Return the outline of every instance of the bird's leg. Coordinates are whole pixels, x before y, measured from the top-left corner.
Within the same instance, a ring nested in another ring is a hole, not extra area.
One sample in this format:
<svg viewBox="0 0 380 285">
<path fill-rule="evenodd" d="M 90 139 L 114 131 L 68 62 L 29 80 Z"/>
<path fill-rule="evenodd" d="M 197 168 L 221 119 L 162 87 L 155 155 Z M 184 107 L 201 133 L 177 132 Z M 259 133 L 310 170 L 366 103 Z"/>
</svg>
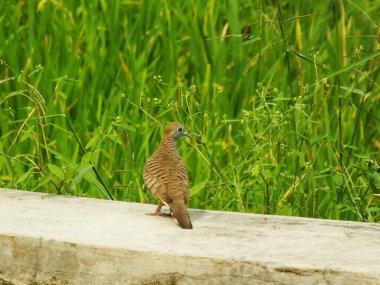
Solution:
<svg viewBox="0 0 380 285">
<path fill-rule="evenodd" d="M 157 216 L 162 216 L 161 209 L 163 205 L 163 204 L 164 203 L 160 202 L 155 212 L 151 213 L 146 213 L 146 215 Z"/>
<path fill-rule="evenodd" d="M 155 216 L 171 216 L 171 214 L 163 213 L 162 214 L 161 209 L 164 204 L 165 203 L 160 202 L 160 203 L 157 208 L 155 212 L 151 213 L 146 213 L 146 215 Z"/>
</svg>

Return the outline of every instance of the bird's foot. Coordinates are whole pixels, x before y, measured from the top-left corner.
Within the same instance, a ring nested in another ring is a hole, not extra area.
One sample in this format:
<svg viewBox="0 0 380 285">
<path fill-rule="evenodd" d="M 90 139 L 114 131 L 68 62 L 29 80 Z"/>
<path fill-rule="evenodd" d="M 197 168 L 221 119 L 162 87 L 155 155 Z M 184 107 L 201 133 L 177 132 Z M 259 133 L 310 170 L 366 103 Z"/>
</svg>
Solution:
<svg viewBox="0 0 380 285">
<path fill-rule="evenodd" d="M 160 212 L 152 212 L 150 213 L 145 213 L 146 215 L 153 216 L 162 216 L 162 213 Z"/>
<path fill-rule="evenodd" d="M 153 216 L 158 216 L 167 217 L 171 217 L 171 214 L 159 212 L 153 212 L 151 213 L 145 213 L 146 215 Z"/>
</svg>

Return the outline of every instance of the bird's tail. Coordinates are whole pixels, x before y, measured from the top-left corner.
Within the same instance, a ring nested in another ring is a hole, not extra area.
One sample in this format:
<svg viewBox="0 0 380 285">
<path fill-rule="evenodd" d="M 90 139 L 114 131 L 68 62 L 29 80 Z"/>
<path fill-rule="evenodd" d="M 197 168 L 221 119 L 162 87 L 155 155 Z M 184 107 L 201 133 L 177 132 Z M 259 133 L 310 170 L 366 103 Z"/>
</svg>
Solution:
<svg viewBox="0 0 380 285">
<path fill-rule="evenodd" d="M 187 208 L 185 203 L 179 203 L 173 202 L 175 203 L 170 203 L 169 206 L 171 213 L 174 219 L 179 225 L 181 228 L 188 229 L 193 229 L 190 217 L 188 213 Z"/>
</svg>

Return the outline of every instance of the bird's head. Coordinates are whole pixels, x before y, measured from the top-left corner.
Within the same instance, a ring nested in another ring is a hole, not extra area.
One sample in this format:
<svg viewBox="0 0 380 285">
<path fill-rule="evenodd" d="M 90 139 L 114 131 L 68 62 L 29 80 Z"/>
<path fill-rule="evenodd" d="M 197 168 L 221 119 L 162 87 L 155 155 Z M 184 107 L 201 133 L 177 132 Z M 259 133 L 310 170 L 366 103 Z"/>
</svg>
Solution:
<svg viewBox="0 0 380 285">
<path fill-rule="evenodd" d="M 171 122 L 170 124 L 169 122 L 165 129 L 165 136 L 170 136 L 176 140 L 184 136 L 191 138 L 191 136 L 186 132 L 184 127 L 182 124 L 175 122 Z"/>
</svg>

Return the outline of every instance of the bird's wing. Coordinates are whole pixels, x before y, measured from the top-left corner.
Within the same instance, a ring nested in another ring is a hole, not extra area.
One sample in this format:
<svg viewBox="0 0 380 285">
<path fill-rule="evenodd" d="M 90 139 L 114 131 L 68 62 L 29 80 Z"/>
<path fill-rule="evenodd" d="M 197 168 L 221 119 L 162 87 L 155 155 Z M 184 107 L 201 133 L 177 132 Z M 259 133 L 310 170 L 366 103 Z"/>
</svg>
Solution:
<svg viewBox="0 0 380 285">
<path fill-rule="evenodd" d="M 167 170 L 158 163 L 159 162 L 151 158 L 144 167 L 143 174 L 144 182 L 148 189 L 152 192 L 153 196 L 162 201 L 166 201 L 168 180 Z"/>
<path fill-rule="evenodd" d="M 171 168 L 170 175 L 170 179 L 168 185 L 168 198 L 169 202 L 174 201 L 182 201 L 186 205 L 189 199 L 189 184 L 188 175 L 185 167 L 183 163 L 179 163 L 177 164 Z"/>
</svg>

